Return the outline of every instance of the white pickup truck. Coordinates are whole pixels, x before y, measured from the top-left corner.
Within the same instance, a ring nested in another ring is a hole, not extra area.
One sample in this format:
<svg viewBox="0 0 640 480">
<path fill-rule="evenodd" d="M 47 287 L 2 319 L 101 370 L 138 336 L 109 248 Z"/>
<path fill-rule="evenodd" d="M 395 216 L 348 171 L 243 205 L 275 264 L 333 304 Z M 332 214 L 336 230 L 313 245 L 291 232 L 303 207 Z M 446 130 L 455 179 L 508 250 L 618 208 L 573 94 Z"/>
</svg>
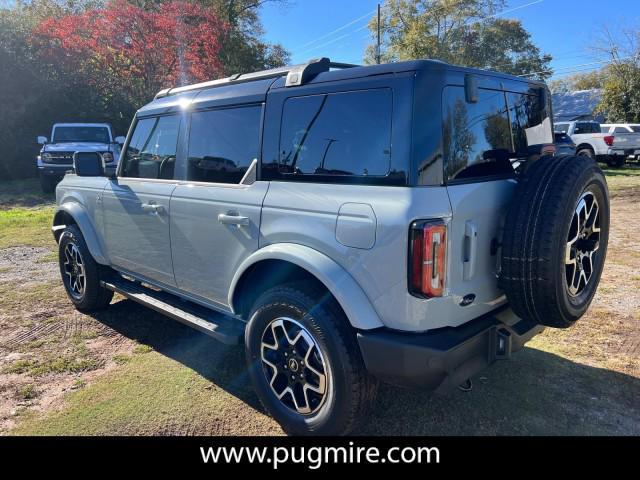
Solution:
<svg viewBox="0 0 640 480">
<path fill-rule="evenodd" d="M 640 161 L 640 124 L 626 123 L 619 123 L 617 124 L 601 124 L 602 133 L 614 136 L 614 146 L 624 148 L 627 158 L 632 157 Z"/>
<path fill-rule="evenodd" d="M 627 157 L 635 152 L 636 149 L 640 150 L 640 141 L 636 147 L 619 134 L 613 134 L 608 131 L 603 132 L 600 124 L 594 121 L 571 121 L 569 122 L 555 122 L 554 127 L 555 133 L 564 133 L 568 135 L 576 145 L 577 155 L 581 155 L 590 157 L 614 167 L 620 167 L 624 165 Z"/>
</svg>

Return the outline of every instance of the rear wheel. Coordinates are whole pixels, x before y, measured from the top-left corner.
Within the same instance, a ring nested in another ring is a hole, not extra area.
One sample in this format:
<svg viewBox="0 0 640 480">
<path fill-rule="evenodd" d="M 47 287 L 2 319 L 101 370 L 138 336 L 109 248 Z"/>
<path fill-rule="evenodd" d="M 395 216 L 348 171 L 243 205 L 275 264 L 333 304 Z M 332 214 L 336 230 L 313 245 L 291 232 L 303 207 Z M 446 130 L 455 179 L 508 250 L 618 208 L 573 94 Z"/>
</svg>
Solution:
<svg viewBox="0 0 640 480">
<path fill-rule="evenodd" d="M 577 155 L 580 156 L 584 156 L 592 159 L 596 157 L 595 156 L 594 151 L 589 148 L 582 148 L 577 151 Z"/>
<path fill-rule="evenodd" d="M 76 225 L 68 225 L 59 238 L 59 265 L 62 278 L 67 294 L 77 309 L 83 312 L 93 311 L 106 307 L 110 302 L 113 296 L 113 292 L 104 288 L 100 285 L 101 275 L 105 268 L 97 264 L 91 255 L 80 231 Z"/>
<path fill-rule="evenodd" d="M 617 168 L 622 167 L 625 165 L 625 158 L 622 156 L 618 155 L 616 156 L 612 156 L 607 159 L 607 163 L 609 167 Z"/>
<path fill-rule="evenodd" d="M 603 269 L 607 249 L 609 228 L 609 202 L 606 181 L 599 167 L 589 157 L 542 157 L 528 169 L 518 186 L 514 202 L 507 216 L 502 248 L 500 284 L 516 314 L 523 318 L 552 327 L 565 328 L 570 326 L 585 313 L 593 298 Z"/>
<path fill-rule="evenodd" d="M 346 434 L 365 418 L 375 398 L 377 383 L 365 370 L 354 332 L 333 298 L 325 293 L 302 288 L 293 283 L 271 288 L 259 297 L 252 310 L 245 337 L 247 362 L 254 388 L 265 408 L 281 425 L 286 432 L 299 435 L 308 434 L 335 435 Z"/>
</svg>

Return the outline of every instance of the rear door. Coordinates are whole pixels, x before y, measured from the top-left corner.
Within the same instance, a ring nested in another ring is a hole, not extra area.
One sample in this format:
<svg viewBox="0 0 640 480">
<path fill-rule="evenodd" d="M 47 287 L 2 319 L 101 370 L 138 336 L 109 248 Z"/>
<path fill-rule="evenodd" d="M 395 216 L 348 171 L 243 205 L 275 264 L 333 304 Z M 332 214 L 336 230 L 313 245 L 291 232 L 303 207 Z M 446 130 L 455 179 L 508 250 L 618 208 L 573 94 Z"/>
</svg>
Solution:
<svg viewBox="0 0 640 480">
<path fill-rule="evenodd" d="M 539 151 L 541 145 L 553 143 L 552 125 L 545 106 L 541 104 L 543 97 L 536 91 L 506 92 L 500 89 L 480 88 L 477 103 L 466 102 L 464 88 L 460 86 L 446 86 L 443 95 L 445 171 L 453 215 L 450 227 L 449 294 L 462 298 L 470 293 L 475 295 L 474 306 L 465 308 L 482 309 L 476 312 L 489 311 L 504 299 L 497 285 L 498 263 L 498 248 L 503 223 L 515 189 L 514 168 L 532 152 Z"/>
<path fill-rule="evenodd" d="M 262 203 L 268 188 L 268 182 L 243 180 L 254 160 L 259 157 L 263 103 L 215 107 L 193 112 L 190 116 L 190 127 L 187 150 L 185 181 L 174 190 L 171 202 L 171 242 L 175 277 L 178 288 L 192 295 L 224 307 L 228 305 L 227 296 L 232 278 L 241 262 L 258 248 L 259 232 Z"/>
<path fill-rule="evenodd" d="M 107 251 L 111 264 L 115 267 L 154 282 L 171 286 L 175 286 L 171 257 L 169 229 L 170 223 L 170 198 L 177 184 L 174 173 L 181 118 L 178 114 L 139 118 L 123 158 L 124 163 L 117 179 L 110 180 L 104 190 L 103 197 L 104 237 Z"/>
</svg>

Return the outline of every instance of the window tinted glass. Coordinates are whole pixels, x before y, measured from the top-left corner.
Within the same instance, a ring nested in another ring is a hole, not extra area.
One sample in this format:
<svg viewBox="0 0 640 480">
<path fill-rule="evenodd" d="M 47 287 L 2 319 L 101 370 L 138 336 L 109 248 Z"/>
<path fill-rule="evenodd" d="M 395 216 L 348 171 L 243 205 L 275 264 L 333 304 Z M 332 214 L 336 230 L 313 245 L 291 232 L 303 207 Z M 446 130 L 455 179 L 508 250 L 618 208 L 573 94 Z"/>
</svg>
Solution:
<svg viewBox="0 0 640 480">
<path fill-rule="evenodd" d="M 104 127 L 91 127 L 69 126 L 60 126 L 55 127 L 52 141 L 53 143 L 72 142 L 85 142 L 106 143 L 110 143 L 111 141 L 108 128 Z"/>
<path fill-rule="evenodd" d="M 283 112 L 278 170 L 281 174 L 304 175 L 347 176 L 386 176 L 390 171 L 392 98 L 391 90 L 386 89 L 291 98 L 285 102 Z"/>
<path fill-rule="evenodd" d="M 262 107 L 258 106 L 244 107 L 198 112 L 192 113 L 189 140 L 187 180 L 221 183 L 239 183 L 253 159 L 258 157 L 260 132 L 261 112 Z"/>
<path fill-rule="evenodd" d="M 541 97 L 540 92 L 532 89 L 530 94 L 517 93 L 507 92 L 507 99 L 513 139 L 515 157 L 525 157 L 536 152 L 532 147 L 536 147 L 554 142 L 551 133 L 551 124 L 550 119 L 546 117 L 547 112 L 544 105 L 541 102 Z"/>
<path fill-rule="evenodd" d="M 574 129 L 574 134 L 600 133 L 601 133 L 600 125 L 596 123 L 590 122 L 577 122 Z"/>
<path fill-rule="evenodd" d="M 444 103 L 443 107 L 444 121 L 444 152 L 447 163 L 447 177 L 451 180 L 506 174 L 513 171 L 509 159 L 512 148 L 510 127 L 504 92 L 480 89 L 478 103 L 466 103 L 463 87 L 446 87 L 444 91 Z"/>
<path fill-rule="evenodd" d="M 554 127 L 554 131 L 557 132 L 565 133 L 568 132 L 569 124 L 555 124 Z"/>
<path fill-rule="evenodd" d="M 175 160 L 180 118 L 176 116 L 164 116 L 162 117 L 146 118 L 138 120 L 129 144 L 125 153 L 125 162 L 123 166 L 123 175 L 129 177 L 157 179 L 172 179 L 174 174 Z"/>
<path fill-rule="evenodd" d="M 614 132 L 615 133 L 629 133 L 629 132 L 626 128 L 622 127 L 615 127 Z"/>
<path fill-rule="evenodd" d="M 632 132 L 640 133 L 640 125 L 634 125 L 632 127 L 631 125 L 631 129 L 634 131 Z"/>
</svg>

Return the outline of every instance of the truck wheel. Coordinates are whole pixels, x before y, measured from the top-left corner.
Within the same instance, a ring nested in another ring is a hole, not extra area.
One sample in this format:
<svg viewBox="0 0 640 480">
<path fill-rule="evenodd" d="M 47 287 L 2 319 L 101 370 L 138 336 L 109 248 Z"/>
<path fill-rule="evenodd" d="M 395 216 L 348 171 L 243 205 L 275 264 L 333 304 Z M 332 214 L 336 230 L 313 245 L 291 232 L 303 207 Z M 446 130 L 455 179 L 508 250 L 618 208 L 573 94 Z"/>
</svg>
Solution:
<svg viewBox="0 0 640 480">
<path fill-rule="evenodd" d="M 501 259 L 500 285 L 515 313 L 522 318 L 547 326 L 561 328 L 569 327 L 584 314 L 593 299 L 603 268 L 607 250 L 609 227 L 609 202 L 607 185 L 603 173 L 594 161 L 584 156 L 563 156 L 559 157 L 543 157 L 531 165 L 521 179 L 514 195 L 514 201 L 506 217 Z"/>
<path fill-rule="evenodd" d="M 595 156 L 594 151 L 589 148 L 583 148 L 577 151 L 577 153 L 578 156 L 585 156 L 589 158 L 594 158 Z"/>
<path fill-rule="evenodd" d="M 623 167 L 625 164 L 625 158 L 622 156 L 612 156 L 607 159 L 607 162 L 608 166 L 615 168 Z"/>
<path fill-rule="evenodd" d="M 253 385 L 264 407 L 289 434 L 302 435 L 306 434 L 341 435 L 350 432 L 360 421 L 364 420 L 375 398 L 378 383 L 366 372 L 358 347 L 355 334 L 335 300 L 328 295 L 304 289 L 296 284 L 285 284 L 270 289 L 263 293 L 254 304 L 245 335 L 246 357 Z"/>
<path fill-rule="evenodd" d="M 67 293 L 74 305 L 79 311 L 86 312 L 98 310 L 107 306 L 113 297 L 113 292 L 100 286 L 100 274 L 103 268 L 95 262 L 88 249 L 80 230 L 74 225 L 68 225 L 59 238 L 59 263 L 62 279 Z"/>
<path fill-rule="evenodd" d="M 42 191 L 46 194 L 50 194 L 54 192 L 57 183 L 55 179 L 55 178 L 48 176 L 44 175 L 40 175 L 40 182 Z"/>
</svg>

